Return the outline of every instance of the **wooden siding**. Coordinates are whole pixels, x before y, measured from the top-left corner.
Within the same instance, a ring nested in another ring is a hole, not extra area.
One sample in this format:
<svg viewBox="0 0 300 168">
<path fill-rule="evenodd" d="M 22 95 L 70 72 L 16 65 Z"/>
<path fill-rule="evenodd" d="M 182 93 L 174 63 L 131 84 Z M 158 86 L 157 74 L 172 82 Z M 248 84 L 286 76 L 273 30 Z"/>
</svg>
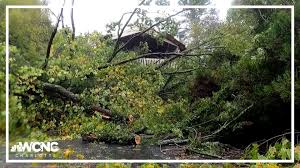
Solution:
<svg viewBox="0 0 300 168">
<path fill-rule="evenodd" d="M 156 58 L 142 58 L 140 59 L 136 60 L 144 65 L 155 64 L 160 64 L 166 60 L 168 59 Z M 176 66 L 175 62 L 171 62 L 168 66 L 170 67 L 174 67 Z"/>
</svg>

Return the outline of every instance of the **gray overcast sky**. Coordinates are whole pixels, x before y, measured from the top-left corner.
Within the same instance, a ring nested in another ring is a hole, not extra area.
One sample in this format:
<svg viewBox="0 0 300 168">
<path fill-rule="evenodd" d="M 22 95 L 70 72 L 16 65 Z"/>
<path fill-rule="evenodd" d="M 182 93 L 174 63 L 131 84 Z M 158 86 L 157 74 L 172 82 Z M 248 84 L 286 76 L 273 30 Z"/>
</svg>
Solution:
<svg viewBox="0 0 300 168">
<path fill-rule="evenodd" d="M 123 13 L 132 11 L 137 4 L 138 4 L 138 0 L 79 0 L 75 0 L 74 7 L 74 17 L 76 30 L 76 34 L 97 31 L 104 33 L 106 29 L 105 28 L 106 24 L 110 23 L 110 22 L 119 20 Z M 224 19 L 226 16 L 228 8 L 231 4 L 233 0 L 213 0 L 213 5 L 219 8 L 219 15 L 221 19 Z M 64 15 L 65 19 L 64 20 L 66 25 L 70 26 L 70 14 L 71 0 L 66 0 Z M 48 0 L 50 6 L 55 6 L 59 7 L 63 5 L 63 0 Z M 60 8 L 52 8 L 52 12 L 53 10 L 58 15 Z M 171 0 L 171 5 L 175 3 L 178 0 Z M 169 11 L 170 14 L 174 12 Z"/>
</svg>

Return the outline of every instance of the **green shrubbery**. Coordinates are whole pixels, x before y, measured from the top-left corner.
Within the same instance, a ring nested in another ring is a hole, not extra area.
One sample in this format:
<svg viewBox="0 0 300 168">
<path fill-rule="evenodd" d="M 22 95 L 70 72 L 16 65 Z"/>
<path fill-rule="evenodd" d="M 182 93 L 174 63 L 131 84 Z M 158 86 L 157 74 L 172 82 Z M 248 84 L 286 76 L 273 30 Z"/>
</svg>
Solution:
<svg viewBox="0 0 300 168">
<path fill-rule="evenodd" d="M 10 109 L 10 128 L 12 136 L 19 133 L 14 131 L 19 129 L 22 134 L 27 134 L 23 129 L 28 127 L 37 128 L 43 132 L 47 133 L 55 131 L 55 135 L 70 138 L 78 137 L 82 134 L 87 133 L 95 133 L 99 138 L 109 142 L 127 142 L 135 132 L 145 131 L 150 134 L 159 135 L 170 132 L 175 132 L 180 135 L 176 128 L 180 126 L 177 122 L 186 116 L 186 103 L 180 101 L 176 102 L 170 100 L 164 101 L 156 94 L 164 83 L 164 79 L 160 72 L 154 69 L 154 67 L 142 65 L 134 62 L 125 65 L 109 67 L 99 70 L 96 69 L 104 64 L 104 59 L 110 54 L 104 52 L 111 48 L 104 43 L 98 45 L 102 45 L 89 53 L 96 52 L 96 55 L 86 55 L 86 51 L 80 47 L 76 47 L 77 41 L 75 41 L 75 55 L 69 56 L 70 48 L 65 48 L 59 57 L 51 59 L 48 68 L 44 70 L 37 68 L 25 66 L 20 66 L 16 68 L 10 78 L 11 91 L 10 95 L 12 107 Z M 134 115 L 133 122 L 129 124 L 125 121 L 111 122 L 103 120 L 100 115 L 96 112 L 90 111 L 89 106 L 94 104 L 99 104 L 104 108 L 108 109 L 116 116 L 123 116 L 127 118 Z M 55 93 L 47 92 L 43 91 L 43 83 L 59 85 L 65 88 L 77 95 L 81 99 L 80 104 L 55 95 Z M 78 37 L 78 41 L 83 44 L 91 38 L 95 38 L 95 34 L 91 34 L 83 37 Z M 134 53 L 120 53 L 126 58 L 134 57 Z M 15 66 L 14 60 L 10 65 Z M 14 58 L 14 54 L 10 57 Z M 100 38 L 102 37 L 96 34 Z"/>
<path fill-rule="evenodd" d="M 257 144 L 252 144 L 252 146 L 250 148 L 246 149 L 246 154 L 245 152 L 246 157 L 245 159 L 265 160 L 271 159 L 272 160 L 277 160 L 275 159 L 284 160 L 289 160 L 291 157 L 291 144 L 287 139 L 283 138 L 281 141 L 277 142 L 273 145 L 270 145 L 267 150 L 266 154 L 262 155 L 259 153 L 261 153 L 259 148 L 261 147 Z"/>
</svg>

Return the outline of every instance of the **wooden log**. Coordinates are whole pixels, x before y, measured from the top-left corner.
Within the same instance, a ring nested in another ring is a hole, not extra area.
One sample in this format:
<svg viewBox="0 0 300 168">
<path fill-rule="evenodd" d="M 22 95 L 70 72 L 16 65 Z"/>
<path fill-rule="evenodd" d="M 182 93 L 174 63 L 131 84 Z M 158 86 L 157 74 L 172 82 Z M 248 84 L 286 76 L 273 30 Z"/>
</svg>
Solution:
<svg viewBox="0 0 300 168">
<path fill-rule="evenodd" d="M 69 91 L 63 87 L 62 86 L 48 83 L 44 83 L 42 84 L 43 90 L 47 93 L 52 93 L 50 92 L 54 93 L 53 92 L 58 94 L 62 97 L 66 99 L 68 99 L 74 102 L 79 102 L 79 97 L 75 94 L 70 91 Z"/>
<path fill-rule="evenodd" d="M 119 114 L 115 113 L 110 110 L 104 108 L 97 104 L 95 104 L 90 106 L 90 111 L 97 112 L 98 112 L 102 115 L 102 119 L 108 120 L 112 120 L 114 121 L 126 123 L 129 120 L 127 116 L 123 116 Z"/>
<path fill-rule="evenodd" d="M 172 139 L 162 140 L 157 143 L 158 145 L 162 145 L 177 144 L 185 144 L 189 142 L 189 139 L 180 139 L 174 138 L 176 139 Z"/>
</svg>

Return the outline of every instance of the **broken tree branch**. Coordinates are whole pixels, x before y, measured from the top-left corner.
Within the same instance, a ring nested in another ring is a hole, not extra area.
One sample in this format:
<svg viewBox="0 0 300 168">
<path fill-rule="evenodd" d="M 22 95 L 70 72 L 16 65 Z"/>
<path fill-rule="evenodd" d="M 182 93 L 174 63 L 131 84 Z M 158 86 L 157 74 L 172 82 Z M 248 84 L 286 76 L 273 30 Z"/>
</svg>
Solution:
<svg viewBox="0 0 300 168">
<path fill-rule="evenodd" d="M 114 58 L 117 54 L 118 49 L 120 44 L 120 41 L 125 29 L 128 25 L 134 15 L 134 14 L 138 12 L 139 8 L 135 8 L 133 12 L 131 14 L 122 28 L 120 32 L 120 29 L 121 23 L 125 14 L 123 14 L 119 22 L 118 21 L 118 26 L 117 35 L 118 35 L 116 43 L 114 47 L 113 52 L 111 56 L 108 60 L 107 63 L 110 63 Z M 146 0 L 142 0 L 142 2 L 138 5 L 142 5 L 145 1 Z"/>
<path fill-rule="evenodd" d="M 218 37 L 214 37 L 206 40 L 202 42 L 196 46 L 193 47 L 185 50 L 184 52 L 189 53 L 187 52 L 191 52 L 197 49 L 198 49 L 203 46 L 209 43 L 214 41 L 215 40 L 222 38 L 224 36 L 216 36 Z M 213 48 L 218 48 L 213 46 L 211 47 L 207 47 L 209 48 L 208 49 Z M 205 49 L 207 49 L 208 48 L 204 48 Z"/>
<path fill-rule="evenodd" d="M 160 64 L 155 68 L 156 70 L 160 69 L 173 61 L 183 56 L 199 56 L 208 55 L 212 55 L 211 53 L 195 54 L 187 54 L 186 55 L 187 51 L 185 51 L 181 53 L 178 53 L 174 56 L 166 60 Z"/>
<path fill-rule="evenodd" d="M 290 133 L 292 132 L 289 132 L 285 133 L 278 135 L 272 137 L 258 144 L 260 146 L 266 143 L 267 143 L 272 140 L 284 137 L 284 136 L 292 134 Z M 294 133 L 298 133 L 300 132 L 296 132 Z"/>
<path fill-rule="evenodd" d="M 177 144 L 185 144 L 189 142 L 189 139 L 175 139 L 177 138 L 173 139 L 162 140 L 157 143 L 158 145 L 162 145 Z"/>
<path fill-rule="evenodd" d="M 58 16 L 50 9 L 48 9 L 53 16 L 57 19 L 58 19 Z"/>
<path fill-rule="evenodd" d="M 161 89 L 160 91 L 164 90 L 173 79 L 175 77 L 172 75 L 170 75 L 167 79 L 164 85 Z"/>
<path fill-rule="evenodd" d="M 43 90 L 47 92 L 53 92 L 57 93 L 61 96 L 70 100 L 74 102 L 78 102 L 79 101 L 79 97 L 73 93 L 69 91 L 63 87 L 62 86 L 48 83 L 42 83 Z"/>
<path fill-rule="evenodd" d="M 61 18 L 62 28 L 65 28 L 64 21 L 64 16 L 62 12 Z"/>
<path fill-rule="evenodd" d="M 59 97 L 63 99 L 69 100 L 80 105 L 82 105 L 82 100 L 77 95 L 63 87 L 59 85 L 48 83 L 42 83 L 42 88 L 45 94 L 49 95 L 53 95 L 54 94 Z M 114 121 L 123 122 L 127 120 L 127 117 L 113 112 L 100 106 L 99 104 L 92 104 L 91 106 L 87 107 L 88 111 L 91 111 L 91 115 L 94 112 L 99 112 L 102 116 L 103 119 L 113 120 Z"/>
<path fill-rule="evenodd" d="M 91 106 L 90 105 L 90 109 L 92 109 L 94 111 L 100 112 L 100 113 L 105 115 L 108 116 L 112 116 L 112 112 L 110 110 L 102 108 L 100 105 L 95 105 L 95 104 Z"/>
<path fill-rule="evenodd" d="M 61 16 L 62 18 L 64 8 L 62 6 L 59 16 L 57 17 L 57 21 L 56 23 L 53 31 L 50 37 L 50 39 L 48 43 L 46 57 L 44 62 L 42 66 L 42 69 L 46 69 L 48 65 L 48 61 L 50 56 L 52 44 L 58 29 L 59 24 L 61 20 Z M 63 5 L 64 7 L 65 2 L 65 0 Z"/>
<path fill-rule="evenodd" d="M 205 140 L 209 139 L 213 137 L 217 134 L 224 130 L 224 129 L 228 127 L 228 125 L 229 125 L 233 122 L 235 121 L 247 111 L 254 106 L 253 105 L 252 103 L 251 105 L 246 108 L 241 112 L 234 118 L 232 120 L 228 121 L 225 122 L 224 125 L 222 125 L 219 129 L 215 131 L 211 134 L 206 136 L 203 136 L 202 139 Z"/>
<path fill-rule="evenodd" d="M 135 12 L 134 10 L 133 12 L 129 12 L 123 13 L 123 14 L 120 19 L 118 23 L 118 27 L 117 34 L 119 39 L 120 35 L 121 37 L 123 33 L 125 29 L 124 26 L 121 32 L 121 24 L 125 15 L 130 14 L 132 15 L 128 18 L 131 19 L 131 17 Z M 128 20 L 127 22 L 129 22 Z"/>
<path fill-rule="evenodd" d="M 194 153 L 205 156 L 213 158 L 222 159 L 220 160 L 224 160 L 227 159 L 221 156 L 211 154 L 204 152 L 201 151 L 195 148 L 189 147 L 188 146 L 187 150 Z"/>
<path fill-rule="evenodd" d="M 183 74 L 192 72 L 197 70 L 201 68 L 194 68 L 192 69 L 185 70 L 179 71 L 169 72 L 165 72 L 162 74 L 170 75 Z"/>
<path fill-rule="evenodd" d="M 268 22 L 268 18 L 267 20 L 266 18 L 262 13 L 260 9 L 257 9 L 259 13 L 260 16 L 264 22 Z"/>
<path fill-rule="evenodd" d="M 121 32 L 118 28 L 118 37 L 116 43 L 114 47 L 113 52 L 111 56 L 108 60 L 107 62 L 110 63 L 116 55 L 116 53 L 119 47 L 120 43 L 121 36 L 122 36 L 125 29 L 128 24 L 132 18 L 134 14 L 138 11 L 138 8 L 135 8 L 135 9 L 132 13 L 127 21 L 121 30 Z M 120 20 L 119 24 L 121 24 L 121 20 Z M 123 18 L 123 15 L 122 17 L 121 19 Z"/>
</svg>

